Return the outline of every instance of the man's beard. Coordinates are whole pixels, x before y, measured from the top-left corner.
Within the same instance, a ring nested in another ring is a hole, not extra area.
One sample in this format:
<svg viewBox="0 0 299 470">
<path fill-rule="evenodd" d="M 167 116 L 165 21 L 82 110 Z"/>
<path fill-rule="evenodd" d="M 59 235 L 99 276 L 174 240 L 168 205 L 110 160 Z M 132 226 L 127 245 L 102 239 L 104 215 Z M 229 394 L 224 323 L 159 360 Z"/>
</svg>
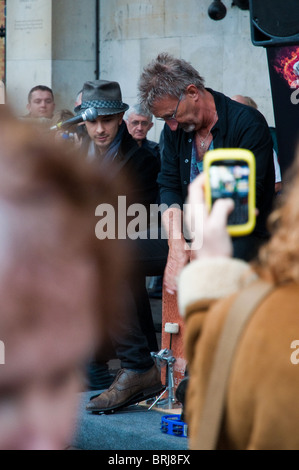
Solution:
<svg viewBox="0 0 299 470">
<path fill-rule="evenodd" d="M 181 128 L 184 132 L 189 133 L 194 131 L 195 129 L 195 125 L 193 124 L 179 124 L 179 128 Z"/>
</svg>

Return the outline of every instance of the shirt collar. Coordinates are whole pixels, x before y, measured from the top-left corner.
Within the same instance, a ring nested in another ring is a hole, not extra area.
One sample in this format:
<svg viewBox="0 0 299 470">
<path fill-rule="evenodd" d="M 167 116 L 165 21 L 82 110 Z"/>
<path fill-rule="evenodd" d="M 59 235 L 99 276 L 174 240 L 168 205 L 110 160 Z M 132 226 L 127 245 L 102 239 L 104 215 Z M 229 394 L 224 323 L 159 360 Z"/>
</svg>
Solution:
<svg viewBox="0 0 299 470">
<path fill-rule="evenodd" d="M 227 131 L 227 103 L 225 95 L 221 93 L 215 91 L 209 88 L 205 89 L 212 94 L 215 102 L 216 110 L 218 115 L 218 119 L 216 123 L 213 127 L 214 131 L 217 128 L 222 136 L 226 135 Z"/>
</svg>

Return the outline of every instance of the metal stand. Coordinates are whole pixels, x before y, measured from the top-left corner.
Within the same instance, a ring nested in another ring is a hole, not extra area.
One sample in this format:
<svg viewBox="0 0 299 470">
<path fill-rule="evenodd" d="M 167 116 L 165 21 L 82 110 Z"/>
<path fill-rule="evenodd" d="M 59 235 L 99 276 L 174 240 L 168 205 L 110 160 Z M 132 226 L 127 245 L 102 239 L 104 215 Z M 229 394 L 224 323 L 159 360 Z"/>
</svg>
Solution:
<svg viewBox="0 0 299 470">
<path fill-rule="evenodd" d="M 166 388 L 160 395 L 151 405 L 148 409 L 148 411 L 152 409 L 155 405 L 168 409 L 179 407 L 178 402 L 176 401 L 174 389 L 174 364 L 176 361 L 175 357 L 172 355 L 172 351 L 168 349 L 163 349 L 158 353 L 151 353 L 151 355 L 156 361 L 158 366 L 167 366 L 166 379 Z M 163 400 L 161 399 L 167 391 L 169 396 Z"/>
</svg>

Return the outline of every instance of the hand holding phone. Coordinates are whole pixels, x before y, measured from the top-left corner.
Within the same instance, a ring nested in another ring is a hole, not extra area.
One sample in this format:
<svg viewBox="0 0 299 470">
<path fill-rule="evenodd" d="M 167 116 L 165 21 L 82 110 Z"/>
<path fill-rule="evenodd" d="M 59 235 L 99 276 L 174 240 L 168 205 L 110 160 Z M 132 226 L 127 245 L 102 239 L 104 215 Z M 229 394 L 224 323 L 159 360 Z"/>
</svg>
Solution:
<svg viewBox="0 0 299 470">
<path fill-rule="evenodd" d="M 209 151 L 205 154 L 203 163 L 204 171 L 206 175 L 205 184 L 205 195 L 207 204 L 210 210 L 216 200 L 221 198 L 231 198 L 234 202 L 234 209 L 228 219 L 228 223 L 227 230 L 231 236 L 242 236 L 251 233 L 254 229 L 256 221 L 255 210 L 255 186 L 256 182 L 255 171 L 255 157 L 251 151 L 244 149 L 233 148 L 231 149 L 217 149 Z"/>
<path fill-rule="evenodd" d="M 231 199 L 221 199 L 214 205 L 212 210 L 208 212 L 205 202 L 205 184 L 206 176 L 203 172 L 188 186 L 188 196 L 187 203 L 184 207 L 186 224 L 189 228 L 189 232 L 193 234 L 193 241 L 191 245 L 191 259 L 201 259 L 215 257 L 231 257 L 233 253 L 233 247 L 231 238 L 227 230 L 227 219 L 233 208 L 233 204 Z"/>
</svg>

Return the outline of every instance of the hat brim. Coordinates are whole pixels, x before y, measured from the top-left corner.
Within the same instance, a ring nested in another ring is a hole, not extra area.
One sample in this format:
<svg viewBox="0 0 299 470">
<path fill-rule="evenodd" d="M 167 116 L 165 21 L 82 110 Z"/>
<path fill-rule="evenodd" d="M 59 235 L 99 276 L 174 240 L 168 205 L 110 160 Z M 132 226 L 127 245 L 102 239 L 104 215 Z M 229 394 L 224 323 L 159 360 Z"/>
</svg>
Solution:
<svg viewBox="0 0 299 470">
<path fill-rule="evenodd" d="M 125 103 L 123 103 L 121 107 L 116 108 L 114 107 L 109 108 L 99 107 L 95 105 L 90 107 L 93 107 L 97 110 L 98 114 L 98 116 L 113 115 L 123 113 L 129 109 L 129 105 Z M 89 108 L 89 107 L 90 106 L 85 106 L 84 103 L 82 107 L 82 105 L 78 106 L 73 110 L 76 114 Z"/>
<path fill-rule="evenodd" d="M 126 105 L 122 108 L 117 109 L 113 108 L 104 108 L 106 109 L 100 108 L 96 108 L 99 116 L 108 115 L 113 115 L 123 113 L 128 109 L 130 108 L 128 107 L 130 106 Z"/>
<path fill-rule="evenodd" d="M 79 113 L 81 109 L 81 105 L 79 105 L 74 108 L 74 113 L 77 114 Z"/>
</svg>

